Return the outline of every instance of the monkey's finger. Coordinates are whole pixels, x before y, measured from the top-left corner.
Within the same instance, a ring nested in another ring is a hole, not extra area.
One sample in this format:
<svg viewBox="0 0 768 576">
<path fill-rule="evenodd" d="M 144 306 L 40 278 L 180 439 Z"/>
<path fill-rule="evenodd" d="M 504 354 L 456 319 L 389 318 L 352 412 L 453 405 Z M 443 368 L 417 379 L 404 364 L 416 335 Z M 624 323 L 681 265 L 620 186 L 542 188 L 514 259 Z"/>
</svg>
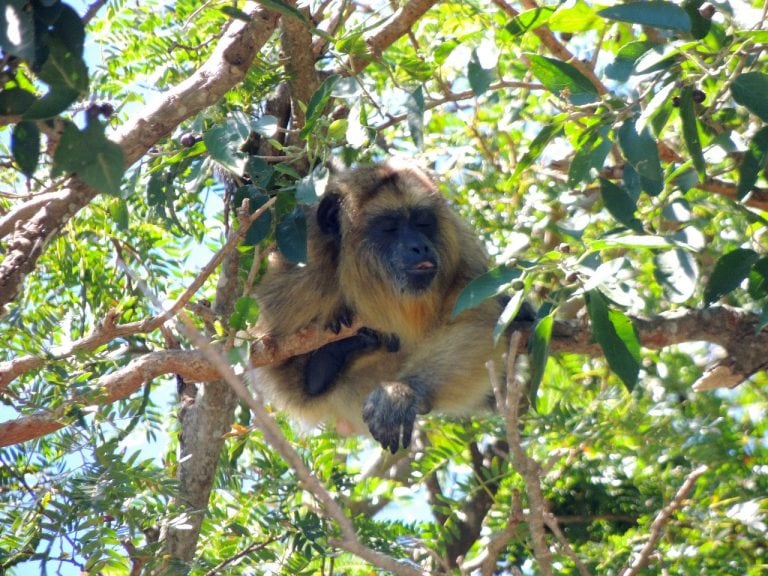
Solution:
<svg viewBox="0 0 768 576">
<path fill-rule="evenodd" d="M 416 419 L 412 417 L 407 417 L 403 423 L 402 438 L 402 446 L 405 450 L 409 447 L 412 437 L 415 420 Z"/>
</svg>

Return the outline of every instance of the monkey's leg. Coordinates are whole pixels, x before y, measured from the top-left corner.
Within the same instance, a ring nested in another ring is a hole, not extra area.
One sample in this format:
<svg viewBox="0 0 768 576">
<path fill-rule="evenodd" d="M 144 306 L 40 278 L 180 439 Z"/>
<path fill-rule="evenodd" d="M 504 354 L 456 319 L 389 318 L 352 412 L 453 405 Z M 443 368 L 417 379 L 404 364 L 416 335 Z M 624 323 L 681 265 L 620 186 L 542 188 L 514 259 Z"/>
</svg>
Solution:
<svg viewBox="0 0 768 576">
<path fill-rule="evenodd" d="M 381 345 L 382 339 L 378 333 L 363 327 L 356 335 L 351 337 L 328 344 L 310 353 L 305 369 L 304 391 L 311 396 L 317 396 L 327 391 L 348 364 L 350 355 L 375 349 Z M 385 342 L 390 346 L 388 338 Z"/>
</svg>

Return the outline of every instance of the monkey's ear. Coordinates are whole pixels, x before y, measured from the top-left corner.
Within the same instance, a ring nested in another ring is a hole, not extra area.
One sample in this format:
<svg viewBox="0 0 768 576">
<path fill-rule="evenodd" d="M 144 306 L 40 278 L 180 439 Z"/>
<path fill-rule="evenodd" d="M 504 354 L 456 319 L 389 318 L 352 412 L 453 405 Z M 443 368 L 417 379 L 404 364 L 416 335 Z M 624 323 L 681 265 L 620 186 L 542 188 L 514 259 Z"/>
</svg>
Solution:
<svg viewBox="0 0 768 576">
<path fill-rule="evenodd" d="M 323 196 L 319 204 L 317 211 L 317 220 L 320 230 L 325 234 L 331 235 L 337 238 L 341 237 L 340 213 L 341 207 L 341 197 L 337 194 L 331 193 Z"/>
</svg>

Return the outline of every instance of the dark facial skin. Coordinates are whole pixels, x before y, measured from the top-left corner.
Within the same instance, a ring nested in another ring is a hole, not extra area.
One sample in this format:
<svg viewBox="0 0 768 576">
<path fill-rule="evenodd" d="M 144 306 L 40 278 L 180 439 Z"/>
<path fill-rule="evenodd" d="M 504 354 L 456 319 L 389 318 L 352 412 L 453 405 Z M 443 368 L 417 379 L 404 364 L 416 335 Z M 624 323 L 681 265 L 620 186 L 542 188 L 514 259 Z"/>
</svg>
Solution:
<svg viewBox="0 0 768 576">
<path fill-rule="evenodd" d="M 439 265 L 438 255 L 435 246 L 437 235 L 437 222 L 433 213 L 427 209 L 416 208 L 408 211 L 387 212 L 374 217 L 369 223 L 367 236 L 384 266 L 391 274 L 391 279 L 403 292 L 418 293 L 428 288 L 437 274 Z"/>
</svg>

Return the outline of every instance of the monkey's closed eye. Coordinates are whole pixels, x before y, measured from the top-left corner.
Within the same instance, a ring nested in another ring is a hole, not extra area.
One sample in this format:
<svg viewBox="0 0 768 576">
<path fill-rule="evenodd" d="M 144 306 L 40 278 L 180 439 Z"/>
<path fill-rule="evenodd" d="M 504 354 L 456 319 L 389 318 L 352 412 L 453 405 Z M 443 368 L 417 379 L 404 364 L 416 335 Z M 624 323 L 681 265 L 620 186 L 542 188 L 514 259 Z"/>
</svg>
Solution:
<svg viewBox="0 0 768 576">
<path fill-rule="evenodd" d="M 396 233 L 400 228 L 400 218 L 395 216 L 384 216 L 376 219 L 373 223 L 373 228 L 381 233 L 390 234 Z"/>
<path fill-rule="evenodd" d="M 417 210 L 412 213 L 410 220 L 412 225 L 416 228 L 424 232 L 432 231 L 436 229 L 437 223 L 436 217 L 432 211 L 424 210 Z"/>
</svg>

